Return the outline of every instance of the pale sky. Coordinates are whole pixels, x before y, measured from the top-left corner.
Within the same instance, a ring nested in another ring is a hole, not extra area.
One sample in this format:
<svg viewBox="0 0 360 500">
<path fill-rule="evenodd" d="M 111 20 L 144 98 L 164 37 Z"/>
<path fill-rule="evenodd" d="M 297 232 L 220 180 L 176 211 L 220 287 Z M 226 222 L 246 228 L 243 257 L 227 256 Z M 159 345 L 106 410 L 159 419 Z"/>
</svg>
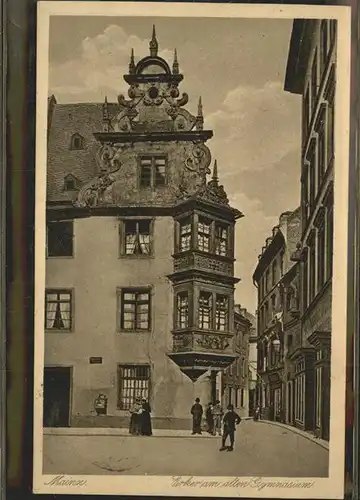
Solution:
<svg viewBox="0 0 360 500">
<path fill-rule="evenodd" d="M 148 46 L 153 23 L 156 27 L 160 56 L 172 63 L 174 47 L 177 48 L 180 71 L 185 76 L 179 90 L 189 94 L 189 104 L 185 107 L 196 115 L 198 98 L 201 94 L 204 110 L 204 128 L 214 130 L 214 137 L 207 142 L 213 158 L 218 160 L 219 176 L 233 205 L 246 215 L 236 225 L 235 273 L 241 280 L 237 287 L 235 300 L 254 314 L 256 307 L 256 290 L 252 282 L 252 276 L 262 246 L 282 212 L 297 208 L 300 197 L 300 97 L 283 91 L 286 64 L 292 25 L 292 20 L 177 18 L 133 18 L 115 17 L 53 16 L 50 25 L 50 60 L 49 95 L 53 93 L 59 103 L 103 102 L 106 94 L 110 102 L 116 102 L 119 93 L 126 93 L 128 87 L 121 76 L 128 71 L 129 54 L 132 47 L 135 52 L 135 62 L 149 54 Z"/>
</svg>

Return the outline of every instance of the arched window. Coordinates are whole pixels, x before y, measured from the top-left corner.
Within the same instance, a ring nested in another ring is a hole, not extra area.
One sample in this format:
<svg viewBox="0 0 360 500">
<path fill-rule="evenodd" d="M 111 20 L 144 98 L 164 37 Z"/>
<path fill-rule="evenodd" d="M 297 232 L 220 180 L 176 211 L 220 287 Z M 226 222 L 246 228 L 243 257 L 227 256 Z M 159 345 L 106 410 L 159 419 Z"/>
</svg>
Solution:
<svg viewBox="0 0 360 500">
<path fill-rule="evenodd" d="M 70 149 L 75 150 L 80 150 L 84 149 L 84 137 L 77 133 L 74 133 L 71 138 Z"/>
</svg>

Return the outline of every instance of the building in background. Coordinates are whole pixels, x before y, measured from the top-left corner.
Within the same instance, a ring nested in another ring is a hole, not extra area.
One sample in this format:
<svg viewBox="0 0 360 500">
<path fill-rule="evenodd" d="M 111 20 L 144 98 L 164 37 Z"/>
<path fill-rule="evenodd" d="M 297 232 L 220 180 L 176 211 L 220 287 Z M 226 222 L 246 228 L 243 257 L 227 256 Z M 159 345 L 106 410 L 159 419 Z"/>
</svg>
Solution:
<svg viewBox="0 0 360 500">
<path fill-rule="evenodd" d="M 231 206 L 219 181 L 216 161 L 210 178 L 211 153 L 205 142 L 212 137 L 212 131 L 205 130 L 201 99 L 195 116 L 186 110 L 188 94 L 180 94 L 179 85 L 183 78 L 175 50 L 172 68 L 158 54 L 158 44 L 154 28 L 149 54 L 135 63 L 134 54 L 130 56 L 129 73 L 123 77 L 129 86 L 128 99 L 120 95 L 117 103 L 87 104 L 58 104 L 54 97 L 49 98 L 47 188 L 47 241 L 45 322 L 44 426 L 127 426 L 129 410 L 136 396 L 146 397 L 151 404 L 154 427 L 190 428 L 189 410 L 196 396 L 205 403 L 215 398 L 220 377 L 215 376 L 232 363 L 237 356 L 233 349 L 234 324 L 234 287 L 238 280 L 234 275 L 234 241 L 235 221 L 243 215 Z M 106 415 L 97 418 L 93 402 L 100 393 L 107 397 Z"/>
<path fill-rule="evenodd" d="M 222 379 L 222 396 L 221 401 L 224 408 L 229 404 L 233 404 L 235 408 L 241 417 L 249 417 L 250 395 L 251 382 L 250 375 L 250 340 L 253 336 L 254 322 L 255 318 L 244 308 L 236 304 L 234 312 L 235 335 L 234 340 L 234 349 L 236 357 L 235 361 L 224 371 Z"/>
<path fill-rule="evenodd" d="M 297 275 L 297 271 L 293 269 L 296 265 L 291 261 L 291 257 L 296 248 L 300 234 L 300 207 L 292 212 L 285 212 L 280 216 L 278 225 L 273 228 L 272 234 L 267 240 L 258 259 L 257 265 L 252 278 L 258 290 L 257 325 L 257 340 L 258 356 L 257 363 L 258 387 L 257 402 L 261 409 L 262 419 L 285 421 L 288 403 L 287 397 L 288 358 L 287 360 L 289 338 L 286 332 L 286 327 L 293 326 L 288 324 L 287 305 L 287 300 L 290 300 L 290 292 L 293 279 Z M 285 292 L 285 282 L 288 289 Z"/>
<path fill-rule="evenodd" d="M 313 432 L 319 437 L 329 440 L 331 316 L 332 262 L 333 246 L 333 184 L 336 155 L 334 135 L 334 105 L 336 81 L 336 20 L 294 20 L 286 71 L 285 90 L 302 96 L 301 193 L 301 236 L 298 249 L 292 258 L 299 263 L 301 275 L 301 296 L 300 305 L 302 340 L 302 346 L 297 348 L 292 355 L 295 365 L 295 424 L 301 428 Z"/>
</svg>

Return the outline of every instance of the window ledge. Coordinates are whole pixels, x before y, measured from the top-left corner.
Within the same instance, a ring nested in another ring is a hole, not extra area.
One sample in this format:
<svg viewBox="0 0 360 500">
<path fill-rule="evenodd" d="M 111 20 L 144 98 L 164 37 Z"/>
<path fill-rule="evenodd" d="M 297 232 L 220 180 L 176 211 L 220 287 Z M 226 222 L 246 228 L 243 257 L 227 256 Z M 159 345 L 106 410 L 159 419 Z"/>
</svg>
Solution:
<svg viewBox="0 0 360 500">
<path fill-rule="evenodd" d="M 154 253 L 150 253 L 152 254 L 145 254 L 147 255 L 142 254 L 136 255 L 138 254 L 121 254 L 117 257 L 120 259 L 130 259 L 135 260 L 142 259 L 140 260 L 154 259 L 155 257 Z"/>
<path fill-rule="evenodd" d="M 69 256 L 46 256 L 46 259 L 74 259 L 75 256 L 73 255 Z"/>
<path fill-rule="evenodd" d="M 150 329 L 147 330 L 143 329 L 137 329 L 129 330 L 119 329 L 118 328 L 117 333 L 122 334 L 128 334 L 138 333 L 143 334 L 141 333 L 147 334 L 152 333 L 152 330 Z"/>
<path fill-rule="evenodd" d="M 63 329 L 51 329 L 45 328 L 45 333 L 48 334 L 73 334 L 74 332 L 73 330 Z"/>
</svg>

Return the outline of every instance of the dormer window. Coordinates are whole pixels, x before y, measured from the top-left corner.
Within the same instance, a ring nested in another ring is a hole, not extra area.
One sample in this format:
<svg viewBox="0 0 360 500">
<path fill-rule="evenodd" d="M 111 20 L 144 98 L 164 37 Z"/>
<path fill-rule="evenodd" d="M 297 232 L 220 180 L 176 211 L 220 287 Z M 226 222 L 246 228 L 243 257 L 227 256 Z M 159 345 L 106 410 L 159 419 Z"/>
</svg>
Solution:
<svg viewBox="0 0 360 500">
<path fill-rule="evenodd" d="M 64 191 L 74 191 L 78 190 L 78 179 L 74 176 L 71 173 L 64 178 Z"/>
<path fill-rule="evenodd" d="M 75 150 L 80 150 L 84 149 L 84 141 L 85 143 L 83 136 L 77 133 L 74 133 L 71 138 L 70 149 Z"/>
</svg>

